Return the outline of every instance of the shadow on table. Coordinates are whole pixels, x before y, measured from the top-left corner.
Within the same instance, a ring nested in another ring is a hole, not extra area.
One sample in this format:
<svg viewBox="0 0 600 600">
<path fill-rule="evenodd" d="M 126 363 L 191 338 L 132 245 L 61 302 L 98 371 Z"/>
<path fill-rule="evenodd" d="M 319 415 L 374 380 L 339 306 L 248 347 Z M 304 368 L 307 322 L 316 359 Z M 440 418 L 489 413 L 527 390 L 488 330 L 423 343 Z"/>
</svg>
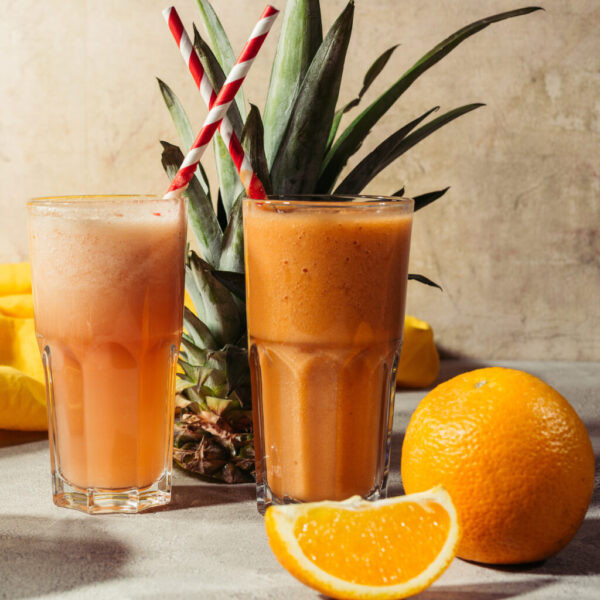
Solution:
<svg viewBox="0 0 600 600">
<path fill-rule="evenodd" d="M 26 451 L 28 447 L 27 444 L 38 441 L 47 440 L 48 436 L 47 432 L 29 431 L 17 431 L 0 429 L 0 448 L 19 446 L 23 446 Z"/>
<path fill-rule="evenodd" d="M 582 524 L 576 535 L 564 549 L 557 554 L 544 561 L 522 565 L 509 565 L 505 566 L 497 565 L 487 567 L 492 569 L 507 572 L 526 572 L 531 574 L 550 575 L 558 576 L 563 575 L 580 576 L 600 574 L 600 519 L 587 518 Z"/>
<path fill-rule="evenodd" d="M 440 369 L 436 380 L 433 385 L 434 387 L 458 375 L 477 369 L 478 369 L 487 367 L 494 363 L 479 361 L 473 358 L 456 356 L 445 356 L 440 362 Z M 443 350 L 439 353 L 443 354 Z"/>
<path fill-rule="evenodd" d="M 512 598 L 548 586 L 556 582 L 555 578 L 539 578 L 535 580 L 506 582 L 495 582 L 476 584 L 441 585 L 427 590 L 418 595 L 419 600 L 500 600 Z"/>
<path fill-rule="evenodd" d="M 125 546 L 105 533 L 98 530 L 87 521 L 84 528 L 80 519 L 59 520 L 21 515 L 0 515 L 0 597 L 15 599 L 28 598 L 69 591 L 98 582 L 118 578 L 129 554 Z"/>
<path fill-rule="evenodd" d="M 207 483 L 199 481 L 197 484 L 181 485 L 174 485 L 172 489 L 172 496 L 171 503 L 167 505 L 145 512 L 161 512 L 178 510 L 192 508 L 203 507 L 252 501 L 256 501 L 256 488 L 254 484 L 236 484 L 232 485 L 213 483 Z"/>
</svg>

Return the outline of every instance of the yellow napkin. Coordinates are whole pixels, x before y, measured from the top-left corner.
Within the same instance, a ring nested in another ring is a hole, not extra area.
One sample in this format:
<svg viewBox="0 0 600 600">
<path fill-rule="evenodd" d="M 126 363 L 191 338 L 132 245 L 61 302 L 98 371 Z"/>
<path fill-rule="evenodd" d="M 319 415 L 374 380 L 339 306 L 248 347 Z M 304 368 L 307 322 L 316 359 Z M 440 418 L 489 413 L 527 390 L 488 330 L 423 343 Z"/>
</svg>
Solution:
<svg viewBox="0 0 600 600">
<path fill-rule="evenodd" d="M 47 430 L 47 420 L 43 369 L 34 331 L 30 267 L 28 263 L 0 265 L 0 429 L 33 430 Z"/>
<path fill-rule="evenodd" d="M 436 380 L 439 370 L 439 355 L 434 342 L 433 330 L 429 324 L 412 316 L 407 315 L 405 319 L 403 344 L 397 372 L 397 383 L 398 387 L 420 388 L 429 386 Z"/>
</svg>

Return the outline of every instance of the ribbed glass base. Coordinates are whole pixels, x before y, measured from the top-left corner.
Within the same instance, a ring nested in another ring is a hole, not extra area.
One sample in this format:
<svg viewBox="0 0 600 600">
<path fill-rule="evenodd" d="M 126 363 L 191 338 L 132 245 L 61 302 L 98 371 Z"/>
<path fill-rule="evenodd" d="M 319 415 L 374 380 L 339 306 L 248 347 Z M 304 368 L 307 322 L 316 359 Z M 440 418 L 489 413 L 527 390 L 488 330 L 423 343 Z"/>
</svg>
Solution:
<svg viewBox="0 0 600 600">
<path fill-rule="evenodd" d="M 60 507 L 75 509 L 90 514 L 117 513 L 137 513 L 155 507 L 167 504 L 171 501 L 171 471 L 164 474 L 158 481 L 149 486 L 139 488 L 115 489 L 89 488 L 85 489 L 74 487 L 61 477 L 56 471 L 53 475 L 53 499 L 55 504 Z"/>
<path fill-rule="evenodd" d="M 264 515 L 268 507 L 272 505 L 277 505 L 296 504 L 305 502 L 288 496 L 279 497 L 274 494 L 266 482 L 257 483 L 257 509 L 260 514 Z M 376 487 L 362 498 L 369 501 L 374 501 L 387 497 L 387 475 L 381 486 Z"/>
</svg>

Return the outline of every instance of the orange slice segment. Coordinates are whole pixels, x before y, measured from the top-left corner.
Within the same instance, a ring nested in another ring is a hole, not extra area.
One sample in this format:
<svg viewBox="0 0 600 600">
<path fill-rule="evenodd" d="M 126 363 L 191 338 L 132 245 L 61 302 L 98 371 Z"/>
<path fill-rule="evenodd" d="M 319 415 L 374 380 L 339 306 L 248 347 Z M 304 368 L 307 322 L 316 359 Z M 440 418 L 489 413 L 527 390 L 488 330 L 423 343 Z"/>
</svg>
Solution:
<svg viewBox="0 0 600 600">
<path fill-rule="evenodd" d="M 340 599 L 390 599 L 405 598 L 423 590 L 442 574 L 454 557 L 459 539 L 459 528 L 455 509 L 447 492 L 440 486 L 426 492 L 369 502 L 356 497 L 340 502 L 322 502 L 270 507 L 265 514 L 266 529 L 272 550 L 281 564 L 300 581 L 326 595 Z"/>
</svg>

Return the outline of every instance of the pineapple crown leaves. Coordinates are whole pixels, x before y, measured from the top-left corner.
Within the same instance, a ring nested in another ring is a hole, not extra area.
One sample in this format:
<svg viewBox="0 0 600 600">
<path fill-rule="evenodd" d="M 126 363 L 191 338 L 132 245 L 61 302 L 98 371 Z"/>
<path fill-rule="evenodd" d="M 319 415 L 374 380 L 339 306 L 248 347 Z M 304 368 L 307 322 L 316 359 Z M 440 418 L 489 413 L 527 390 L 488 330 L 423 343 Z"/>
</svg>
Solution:
<svg viewBox="0 0 600 600">
<path fill-rule="evenodd" d="M 227 35 L 216 13 L 208 0 L 197 0 L 197 4 L 200 12 L 201 19 L 211 41 L 215 56 L 224 71 L 230 72 L 235 62 L 235 56 Z M 244 95 L 241 88 L 236 96 L 235 101 L 241 115 L 245 118 L 245 104 Z"/>
<path fill-rule="evenodd" d="M 212 336 L 217 346 L 222 347 L 229 343 L 236 343 L 243 333 L 245 327 L 243 314 L 229 290 L 213 276 L 211 266 L 192 251 L 189 257 L 189 263 L 186 267 L 186 286 L 199 319 L 206 327 Z"/>
<path fill-rule="evenodd" d="M 363 85 L 356 98 L 355 98 L 336 111 L 332 124 L 327 145 L 328 152 L 336 136 L 343 115 L 359 105 L 363 96 L 384 68 L 395 50 L 400 45 L 395 45 L 382 53 L 375 61 L 368 70 L 363 80 Z"/>
<path fill-rule="evenodd" d="M 263 122 L 261 118 L 259 109 L 256 105 L 250 104 L 250 112 L 243 129 L 242 134 L 241 142 L 245 152 L 248 156 L 252 157 L 253 167 L 267 194 L 272 194 L 273 190 L 271 180 L 266 152 Z"/>
<path fill-rule="evenodd" d="M 443 292 L 443 288 L 440 285 L 428 278 L 420 274 L 408 273 L 408 280 L 415 280 L 421 283 L 438 289 Z"/>
<path fill-rule="evenodd" d="M 179 136 L 183 143 L 184 150 L 187 152 L 193 143 L 194 135 L 189 119 L 183 107 L 177 97 L 169 86 L 161 80 L 157 78 L 161 94 L 170 113 Z M 199 164 L 197 170 L 202 188 L 210 200 L 210 190 L 208 178 L 201 164 Z M 163 164 L 166 170 L 167 166 Z"/>
<path fill-rule="evenodd" d="M 225 230 L 222 243 L 222 250 L 218 264 L 220 270 L 235 272 L 240 273 L 244 273 L 243 225 L 242 214 L 242 201 L 243 195 L 239 195 L 231 210 L 228 223 Z"/>
<path fill-rule="evenodd" d="M 366 92 L 384 69 L 397 46 L 389 48 L 379 56 L 367 71 L 357 97 L 335 111 L 339 93 L 339 87 L 352 27 L 354 3 L 350 1 L 324 38 L 319 0 L 287 0 L 282 29 L 273 66 L 263 121 L 257 108 L 252 106 L 242 132 L 243 145 L 257 173 L 272 193 L 330 193 L 348 160 L 361 146 L 373 127 L 416 79 L 469 37 L 494 23 L 542 9 L 534 6 L 505 12 L 475 21 L 449 36 L 425 54 L 391 86 L 365 109 L 337 136 L 343 114 L 358 105 Z M 222 224 L 215 215 L 207 177 L 200 166 L 187 191 L 189 220 L 203 258 L 217 273 L 243 273 L 243 249 L 240 196 L 243 192 L 237 172 L 222 140 L 217 133 L 214 143 L 220 186 L 217 203 Z M 419 142 L 438 129 L 481 105 L 470 104 L 455 109 L 417 127 L 432 111 L 428 111 L 397 131 L 360 161 L 338 186 L 336 193 L 357 194 L 381 171 Z M 209 47 L 194 26 L 194 45 L 215 89 L 219 89 L 235 59 L 230 43 L 222 25 L 208 0 L 197 0 L 201 18 L 211 42 Z M 160 89 L 183 144 L 187 149 L 193 136 L 190 122 L 177 97 L 165 83 L 159 80 Z M 163 166 L 170 177 L 174 175 L 184 156 L 176 146 L 163 142 Z M 245 104 L 241 93 L 228 113 L 238 131 L 245 117 Z M 231 298 L 225 303 L 223 293 L 219 295 L 220 309 L 196 308 L 208 320 L 213 313 L 221 314 L 225 305 L 233 315 L 232 304 L 240 311 L 239 300 Z M 415 211 L 425 207 L 445 194 L 448 188 L 415 196 Z M 194 275 L 188 271 L 189 292 L 199 306 L 201 293 L 194 290 Z M 224 331 L 215 333 L 215 341 L 233 344 L 233 338 L 223 339 Z M 219 283 L 221 276 L 208 272 L 214 285 Z M 208 327 L 212 334 L 219 320 L 217 315 Z M 416 280 L 426 283 L 426 277 L 415 276 Z M 238 326 L 231 328 L 239 336 Z"/>
<path fill-rule="evenodd" d="M 391 47 L 378 57 L 367 72 L 358 96 L 335 111 L 348 42 L 351 34 L 354 2 L 349 3 L 323 39 L 319 0 L 288 0 L 283 18 L 282 33 L 278 44 L 262 122 L 258 110 L 252 109 L 246 122 L 244 146 L 255 169 L 264 181 L 273 180 L 272 193 L 331 193 L 347 161 L 361 146 L 373 127 L 416 79 L 469 37 L 496 22 L 538 11 L 542 7 L 532 6 L 505 12 L 475 21 L 449 36 L 425 54 L 391 86 L 355 118 L 336 139 L 343 114 L 358 105 L 364 94 L 383 70 L 397 46 Z M 444 125 L 480 106 L 471 104 L 453 110 L 422 126 L 399 141 L 403 127 L 361 161 L 339 186 L 337 190 L 357 194 L 383 169 L 413 146 Z M 217 88 L 234 61 L 233 51 L 223 27 L 208 0 L 197 0 L 202 20 L 212 43 L 212 51 L 195 29 L 194 44 L 200 55 L 204 67 Z M 215 141 L 217 169 L 220 181 L 219 204 L 228 218 L 242 190 L 239 178 L 223 143 L 217 134 Z M 175 96 L 161 83 L 161 91 L 184 144 L 189 142 L 189 123 Z M 236 97 L 237 107 L 230 110 L 232 120 L 238 124 L 246 113 L 242 95 Z M 221 265 L 214 258 L 218 251 L 209 256 L 201 250 L 205 259 L 216 268 L 231 270 L 231 262 Z M 444 194 L 430 191 L 415 208 L 423 208 Z M 203 174 L 199 172 L 200 186 L 210 200 Z M 393 145 L 395 151 L 390 155 L 383 151 Z M 213 231 L 209 236 L 212 240 L 219 235 Z M 237 255 L 238 269 L 242 261 Z"/>
<path fill-rule="evenodd" d="M 449 186 L 443 189 L 419 195 L 413 196 L 414 206 L 414 210 L 415 212 L 421 209 L 430 204 L 444 195 L 449 191 L 450 187 Z M 396 192 L 391 195 L 394 197 L 403 197 L 405 192 L 405 188 L 403 187 Z"/>
<path fill-rule="evenodd" d="M 299 89 L 280 145 L 275 156 L 271 173 L 274 188 L 279 194 L 292 193 L 314 193 L 335 112 L 345 60 L 352 29 L 354 10 L 354 3 L 350 2 L 334 23 L 316 52 Z"/>
<path fill-rule="evenodd" d="M 394 160 L 398 157 L 398 153 L 407 144 L 403 144 L 411 131 L 425 119 L 434 112 L 438 111 L 440 107 L 435 106 L 401 128 L 382 143 L 362 161 L 358 164 L 342 182 L 335 191 L 336 194 L 344 194 L 361 192 L 364 187 L 364 182 L 373 177 Z M 357 190 L 357 192 L 349 192 L 349 190 Z"/>
<path fill-rule="evenodd" d="M 265 141 L 265 152 L 270 169 L 283 137 L 301 85 L 312 61 L 323 40 L 321 13 L 319 0 L 288 0 L 284 15 L 276 54 L 272 68 L 267 98 L 265 103 L 263 119 L 266 134 Z"/>
<path fill-rule="evenodd" d="M 209 396 L 230 399 L 236 399 L 236 408 L 249 408 L 251 405 L 249 392 L 250 378 L 247 367 L 248 357 L 246 349 L 229 344 L 219 350 L 210 350 L 201 348 L 185 337 L 182 341 L 182 358 L 180 362 L 183 372 L 179 374 L 179 379 L 186 382 L 185 389 L 194 387 L 194 392 L 199 396 L 195 399 L 199 402 Z"/>
<path fill-rule="evenodd" d="M 184 335 L 184 339 L 187 339 L 198 347 L 208 349 L 217 349 L 217 344 L 208 328 L 188 307 L 184 307 L 183 323 L 187 333 Z"/>
<path fill-rule="evenodd" d="M 194 175 L 184 193 L 188 201 L 188 221 L 197 241 L 202 255 L 212 264 L 219 264 L 224 243 L 223 234 L 209 196 L 205 193 L 198 177 Z M 170 179 L 174 177 L 184 159 L 184 154 L 178 147 L 165 141 L 160 141 L 163 147 L 162 158 L 162 164 Z"/>
<path fill-rule="evenodd" d="M 335 190 L 336 194 L 358 193 L 381 171 L 408 150 L 436 130 L 453 120 L 471 111 L 485 105 L 480 103 L 474 103 L 450 111 L 427 123 L 409 135 L 413 128 L 433 112 L 440 108 L 434 107 L 419 117 L 403 127 L 383 142 L 379 146 L 357 165 Z"/>
<path fill-rule="evenodd" d="M 329 193 L 333 188 L 337 179 L 348 160 L 360 147 L 372 128 L 419 76 L 438 62 L 461 43 L 471 36 L 492 24 L 506 19 L 527 14 L 541 9 L 541 7 L 528 7 L 502 13 L 476 21 L 462 28 L 438 44 L 420 59 L 389 88 L 363 111 L 346 129 L 333 144 L 324 159 L 322 169 L 316 191 L 322 193 Z"/>
<path fill-rule="evenodd" d="M 537 11 L 540 7 L 528 7 L 498 14 L 465 26 L 431 49 L 339 133 L 344 115 L 356 108 L 387 65 L 397 46 L 385 50 L 367 71 L 357 96 L 337 108 L 341 78 L 352 28 L 354 4 L 351 0 L 324 38 L 319 0 L 287 0 L 283 21 L 262 119 L 259 110 L 251 105 L 249 115 L 241 88 L 228 114 L 250 161 L 268 193 L 331 193 L 332 189 L 350 194 L 359 193 L 381 170 L 438 129 L 481 105 L 464 105 L 426 122 L 433 109 L 400 128 L 362 160 L 337 184 L 347 161 L 360 149 L 370 132 L 415 80 L 470 36 L 496 22 Z M 251 427 L 248 358 L 246 350 L 241 202 L 242 184 L 219 133 L 213 140 L 219 185 L 218 193 L 211 194 L 209 180 L 200 164 L 187 190 L 188 219 L 202 257 L 191 251 L 186 269 L 186 286 L 197 314 L 185 310 L 175 426 L 174 460 L 187 470 L 229 483 L 252 480 L 254 461 Z M 220 89 L 235 60 L 229 40 L 209 0 L 196 0 L 210 46 L 194 27 L 194 46 L 215 89 Z M 169 85 L 158 80 L 160 90 L 185 152 L 195 137 L 188 116 Z M 178 146 L 163 141 L 162 163 L 169 178 L 174 177 L 185 155 Z M 444 196 L 449 188 L 413 195 L 416 211 Z M 409 279 L 440 287 L 422 275 L 409 274 Z M 404 186 L 393 195 L 404 196 Z"/>
</svg>

